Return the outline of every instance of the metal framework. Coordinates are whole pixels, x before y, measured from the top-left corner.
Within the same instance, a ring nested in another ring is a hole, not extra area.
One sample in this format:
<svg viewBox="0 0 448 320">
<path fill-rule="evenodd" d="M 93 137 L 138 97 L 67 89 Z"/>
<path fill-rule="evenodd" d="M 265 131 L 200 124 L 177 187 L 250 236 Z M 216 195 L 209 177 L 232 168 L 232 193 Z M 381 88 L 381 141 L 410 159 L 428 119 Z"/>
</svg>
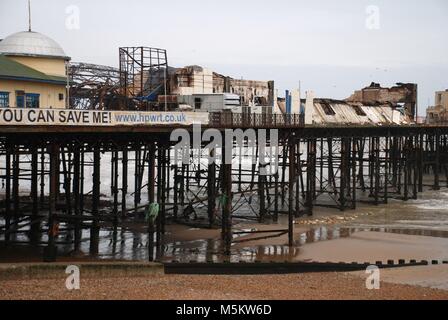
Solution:
<svg viewBox="0 0 448 320">
<path fill-rule="evenodd" d="M 2 129 L 0 133 L 0 157 L 4 166 L 1 170 L 4 188 L 3 198 L 0 204 L 0 236 L 6 246 L 26 242 L 45 248 L 44 260 L 55 261 L 58 245 L 72 246 L 78 251 L 87 231 L 91 254 L 97 253 L 101 229 L 113 230 L 114 238 L 130 219 L 146 225 L 148 231 L 147 246 L 149 260 L 159 259 L 164 255 L 163 239 L 166 223 L 178 223 L 207 228 L 222 228 L 222 253 L 230 255 L 232 243 L 241 242 L 240 235 L 254 233 L 266 238 L 288 234 L 289 245 L 293 247 L 297 241 L 294 237 L 294 218 L 312 214 L 315 206 L 323 206 L 343 211 L 353 209 L 361 202 L 379 205 L 393 198 L 405 201 L 416 198 L 426 188 L 438 189 L 448 185 L 448 127 L 405 126 L 399 127 L 311 127 L 297 126 L 293 128 L 279 127 L 280 167 L 277 173 L 271 176 L 260 176 L 261 162 L 257 161 L 250 170 L 231 163 L 210 164 L 205 159 L 209 154 L 202 152 L 200 160 L 187 165 L 173 162 L 173 146 L 168 140 L 173 127 L 143 127 L 118 130 L 104 127 L 84 128 L 71 127 L 64 130 L 47 128 Z M 287 215 L 288 228 L 259 231 L 234 231 L 233 222 L 243 219 L 262 221 L 277 220 L 280 215 Z M 100 175 L 107 161 L 110 165 L 110 201 L 101 200 L 103 182 Z M 149 203 L 158 203 L 160 212 L 155 221 L 138 220 Z M 127 200 L 131 196 L 134 204 L 130 207 Z M 29 235 L 25 240 L 16 234 Z M 232 153 L 235 158 L 238 154 L 234 149 Z"/>
<path fill-rule="evenodd" d="M 70 108 L 86 110 L 120 110 L 123 104 L 124 97 L 120 95 L 120 74 L 118 69 L 112 67 L 97 65 L 82 63 L 72 63 L 69 68 L 70 86 Z"/>
<path fill-rule="evenodd" d="M 166 50 L 162 49 L 147 47 L 122 47 L 119 49 L 120 65 L 120 86 L 122 95 L 137 102 L 138 109 L 143 110 L 150 110 L 155 104 L 158 93 L 159 94 L 167 95 L 168 77 L 168 62 Z M 132 106 L 128 106 L 129 110 Z"/>
</svg>

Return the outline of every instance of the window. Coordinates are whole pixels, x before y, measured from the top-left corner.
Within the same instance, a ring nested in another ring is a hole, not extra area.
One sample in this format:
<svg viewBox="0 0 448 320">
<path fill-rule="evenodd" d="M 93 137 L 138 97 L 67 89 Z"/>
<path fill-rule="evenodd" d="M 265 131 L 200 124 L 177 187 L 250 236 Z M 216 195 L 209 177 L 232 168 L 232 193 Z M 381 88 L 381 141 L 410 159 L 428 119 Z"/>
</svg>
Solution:
<svg viewBox="0 0 448 320">
<path fill-rule="evenodd" d="M 201 109 L 202 103 L 202 99 L 200 98 L 195 98 L 194 103 L 195 101 L 195 109 Z"/>
<path fill-rule="evenodd" d="M 9 92 L 0 92 L 0 107 L 9 107 Z"/>
<path fill-rule="evenodd" d="M 352 105 L 353 108 L 358 116 L 367 116 L 365 112 L 364 112 L 360 106 Z"/>
<path fill-rule="evenodd" d="M 64 99 L 64 94 L 63 93 L 59 93 L 59 101 L 65 100 Z"/>
<path fill-rule="evenodd" d="M 25 92 L 23 91 L 16 91 L 16 107 L 19 108 L 24 108 L 25 106 Z"/>
<path fill-rule="evenodd" d="M 26 108 L 39 108 L 39 100 L 40 96 L 39 94 L 27 93 L 26 96 Z"/>
<path fill-rule="evenodd" d="M 333 116 L 337 114 L 335 112 L 329 103 L 325 101 L 321 103 L 322 108 L 326 115 Z"/>
</svg>

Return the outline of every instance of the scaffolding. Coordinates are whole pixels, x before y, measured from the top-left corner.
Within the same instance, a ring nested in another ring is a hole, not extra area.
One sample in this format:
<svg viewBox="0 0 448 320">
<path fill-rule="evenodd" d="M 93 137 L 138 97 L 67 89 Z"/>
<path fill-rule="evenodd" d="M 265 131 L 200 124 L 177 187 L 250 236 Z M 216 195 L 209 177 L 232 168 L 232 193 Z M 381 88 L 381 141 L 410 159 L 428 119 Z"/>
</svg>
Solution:
<svg viewBox="0 0 448 320">
<path fill-rule="evenodd" d="M 158 108 L 157 99 L 159 94 L 164 95 L 168 95 L 168 63 L 166 50 L 162 49 L 147 47 L 123 47 L 119 48 L 120 66 L 119 72 L 120 76 L 120 84 L 121 94 L 129 99 L 127 109 L 131 109 L 130 102 L 136 103 L 136 109 L 141 110 L 153 110 Z"/>
</svg>

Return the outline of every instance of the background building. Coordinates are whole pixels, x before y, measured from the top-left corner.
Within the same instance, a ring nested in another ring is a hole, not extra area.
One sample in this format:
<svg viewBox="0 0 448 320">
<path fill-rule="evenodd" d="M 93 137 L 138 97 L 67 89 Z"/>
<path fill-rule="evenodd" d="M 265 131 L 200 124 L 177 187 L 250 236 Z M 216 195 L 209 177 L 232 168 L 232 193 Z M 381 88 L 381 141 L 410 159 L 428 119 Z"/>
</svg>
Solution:
<svg viewBox="0 0 448 320">
<path fill-rule="evenodd" d="M 426 122 L 432 124 L 430 123 L 448 122 L 448 89 L 444 91 L 439 91 L 435 93 L 435 106 L 432 106 L 427 109 L 427 115 Z"/>
<path fill-rule="evenodd" d="M 266 106 L 272 106 L 274 99 L 274 81 L 260 81 L 240 79 L 235 79 L 228 76 L 222 75 L 200 66 L 186 66 L 188 67 L 174 69 L 176 70 L 171 73 L 169 86 L 171 90 L 171 94 L 178 95 L 209 94 L 223 94 L 225 93 L 238 95 L 241 98 L 240 105 L 245 107 Z"/>
<path fill-rule="evenodd" d="M 58 43 L 44 35 L 36 32 L 28 31 L 13 34 L 0 41 L 0 107 L 37 108 L 62 108 L 66 107 L 67 77 L 67 63 L 70 59 L 65 53 Z"/>
</svg>

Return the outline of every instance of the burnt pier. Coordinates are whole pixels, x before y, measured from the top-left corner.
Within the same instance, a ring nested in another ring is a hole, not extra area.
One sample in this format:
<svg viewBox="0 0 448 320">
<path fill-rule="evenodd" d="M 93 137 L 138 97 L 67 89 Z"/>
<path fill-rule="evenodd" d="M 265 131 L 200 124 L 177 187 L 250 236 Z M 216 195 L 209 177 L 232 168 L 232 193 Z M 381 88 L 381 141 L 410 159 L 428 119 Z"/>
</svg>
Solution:
<svg viewBox="0 0 448 320">
<path fill-rule="evenodd" d="M 202 149 L 211 141 L 203 141 L 198 149 L 192 148 L 188 164 L 177 162 L 174 156 L 174 147 L 177 142 L 170 139 L 174 129 L 187 129 L 192 136 L 191 143 L 194 148 L 193 127 L 160 125 L 154 126 L 0 126 L 0 171 L 2 184 L 0 208 L 0 240 L 3 246 L 13 246 L 24 242 L 43 248 L 45 261 L 56 261 L 58 245 L 70 246 L 77 252 L 82 241 L 90 241 L 90 254 L 98 253 L 98 244 L 102 228 L 118 229 L 136 219 L 145 225 L 148 235 L 147 244 L 150 260 L 158 259 L 162 253 L 160 248 L 167 224 L 179 223 L 204 228 L 220 228 L 222 232 L 222 252 L 230 255 L 232 243 L 239 241 L 231 225 L 239 219 L 258 222 L 277 221 L 281 215 L 288 216 L 288 227 L 266 231 L 254 231 L 261 238 L 269 234 L 288 235 L 289 245 L 294 246 L 294 218 L 313 215 L 314 208 L 320 206 L 342 211 L 355 209 L 360 202 L 379 206 L 393 199 L 408 200 L 417 199 L 420 193 L 429 188 L 437 190 L 448 185 L 448 127 L 420 125 L 380 126 L 304 126 L 302 117 L 291 115 L 256 115 L 246 118 L 236 115 L 211 115 L 208 125 L 201 128 L 203 132 L 213 127 L 224 135 L 226 130 L 254 129 L 256 133 L 278 131 L 278 171 L 269 175 L 261 174 L 265 165 L 256 151 L 257 161 L 248 167 L 237 162 L 223 163 L 211 163 L 205 160 L 212 154 L 226 152 L 236 160 L 239 147 L 231 141 L 232 151 Z M 60 239 L 61 232 L 71 236 Z M 89 235 L 87 240 L 82 236 L 86 230 Z"/>
</svg>

